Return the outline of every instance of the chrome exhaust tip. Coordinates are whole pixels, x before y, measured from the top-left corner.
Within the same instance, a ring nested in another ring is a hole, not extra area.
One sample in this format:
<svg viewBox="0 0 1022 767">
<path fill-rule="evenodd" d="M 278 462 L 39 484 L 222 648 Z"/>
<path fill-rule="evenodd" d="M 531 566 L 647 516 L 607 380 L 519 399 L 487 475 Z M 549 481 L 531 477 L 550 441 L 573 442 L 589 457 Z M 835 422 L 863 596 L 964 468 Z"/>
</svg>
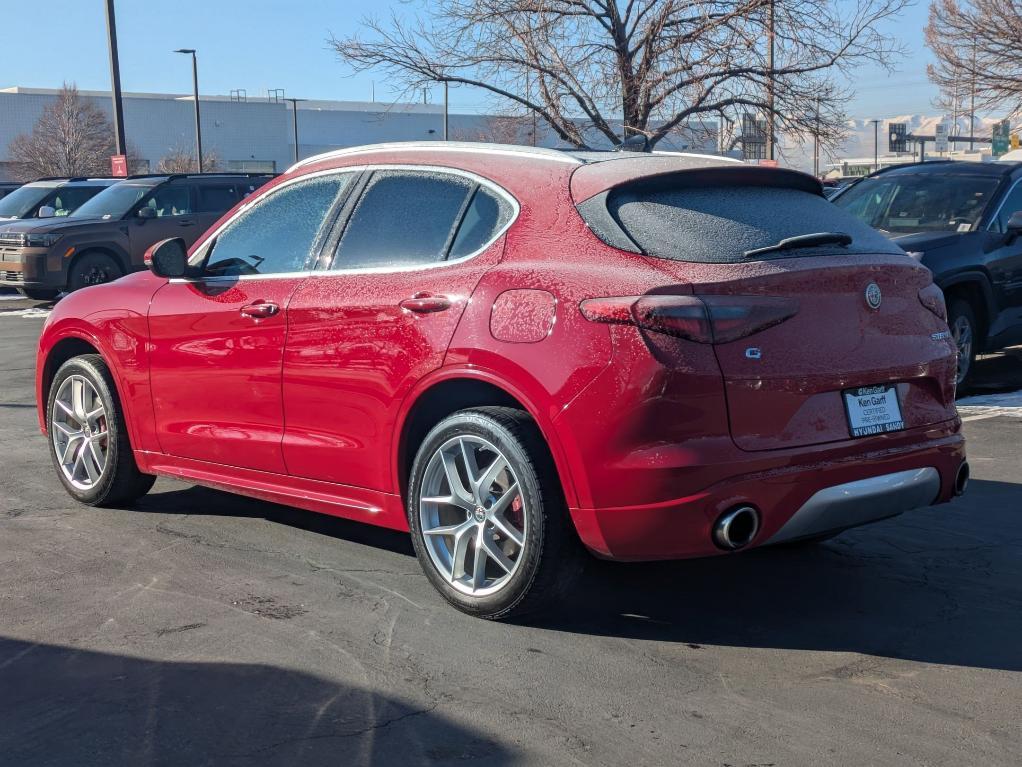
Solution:
<svg viewBox="0 0 1022 767">
<path fill-rule="evenodd" d="M 712 534 L 713 541 L 719 548 L 730 551 L 738 550 L 749 544 L 755 537 L 759 529 L 759 515 L 755 508 L 748 506 L 739 506 L 722 514 L 714 524 Z"/>
<path fill-rule="evenodd" d="M 967 487 L 970 476 L 970 468 L 968 462 L 964 461 L 960 466 L 955 478 L 954 487 L 954 495 L 959 496 L 963 495 Z"/>
</svg>

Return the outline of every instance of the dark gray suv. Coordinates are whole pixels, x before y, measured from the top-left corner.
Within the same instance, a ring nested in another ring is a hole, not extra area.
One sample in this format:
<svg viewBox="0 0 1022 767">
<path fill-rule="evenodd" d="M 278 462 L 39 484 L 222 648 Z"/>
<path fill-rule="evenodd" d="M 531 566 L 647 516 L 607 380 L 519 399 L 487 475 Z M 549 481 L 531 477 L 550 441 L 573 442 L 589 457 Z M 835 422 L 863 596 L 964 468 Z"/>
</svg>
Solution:
<svg viewBox="0 0 1022 767">
<path fill-rule="evenodd" d="M 0 286 L 15 287 L 28 297 L 42 300 L 53 299 L 58 293 L 110 281 L 130 272 L 144 268 L 143 255 L 149 246 L 166 238 L 181 237 L 189 247 L 212 224 L 236 204 L 272 178 L 272 174 L 201 174 L 149 175 L 131 177 L 109 187 L 66 217 L 11 223 L 0 227 Z"/>
</svg>

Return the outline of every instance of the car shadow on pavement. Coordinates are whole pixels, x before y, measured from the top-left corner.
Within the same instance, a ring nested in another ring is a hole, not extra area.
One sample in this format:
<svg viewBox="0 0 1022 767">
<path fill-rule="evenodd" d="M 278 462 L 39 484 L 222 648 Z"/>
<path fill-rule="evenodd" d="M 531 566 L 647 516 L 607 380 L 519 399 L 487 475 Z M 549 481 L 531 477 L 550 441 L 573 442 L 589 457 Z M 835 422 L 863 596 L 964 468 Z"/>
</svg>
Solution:
<svg viewBox="0 0 1022 767">
<path fill-rule="evenodd" d="M 0 637 L 0 762 L 12 765 L 129 765 L 334 764 L 399 765 L 471 760 L 502 766 L 519 760 L 506 746 L 437 714 L 435 700 L 404 702 L 370 690 L 346 686 L 299 671 L 256 664 L 157 661 Z"/>
<path fill-rule="evenodd" d="M 596 563 L 588 569 L 583 592 L 541 625 L 559 631 L 682 643 L 697 649 L 703 645 L 853 652 L 932 663 L 1020 671 L 1022 663 L 1022 484 L 974 480 L 968 488 L 969 505 L 957 503 L 909 512 L 901 517 L 851 531 L 824 543 L 799 547 L 764 548 L 743 554 L 698 560 L 641 564 Z M 983 517 L 968 509 L 983 509 Z"/>
<path fill-rule="evenodd" d="M 408 534 L 324 514 L 312 512 L 197 486 L 175 490 L 151 493 L 135 502 L 132 508 L 142 512 L 155 513 L 258 518 L 300 529 L 410 556 L 415 556 Z"/>
</svg>

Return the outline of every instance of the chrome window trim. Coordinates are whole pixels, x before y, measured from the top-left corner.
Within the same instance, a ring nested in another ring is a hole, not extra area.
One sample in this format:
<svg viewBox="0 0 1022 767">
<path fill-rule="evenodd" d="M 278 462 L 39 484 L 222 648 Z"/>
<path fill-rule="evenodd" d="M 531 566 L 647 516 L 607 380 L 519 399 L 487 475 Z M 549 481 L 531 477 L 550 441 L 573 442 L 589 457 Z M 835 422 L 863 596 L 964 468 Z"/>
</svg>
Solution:
<svg viewBox="0 0 1022 767">
<path fill-rule="evenodd" d="M 1022 182 L 1022 177 L 1020 177 L 1012 184 L 1002 198 L 998 207 L 991 217 L 986 228 L 987 232 L 1000 233 L 994 227 L 1006 203 L 1008 198 Z"/>
<path fill-rule="evenodd" d="M 219 276 L 191 278 L 171 278 L 170 284 L 221 282 L 260 279 L 272 279 L 323 276 L 405 273 L 438 268 L 463 263 L 482 254 L 504 235 L 517 219 L 520 213 L 520 204 L 510 193 L 490 180 L 471 172 L 445 166 L 390 164 L 368 164 L 324 170 L 298 176 L 281 183 L 265 194 L 239 208 L 234 215 L 206 236 L 189 261 L 191 267 L 206 257 L 205 251 L 221 232 L 258 203 L 286 187 L 304 180 L 330 175 L 380 170 L 420 171 L 461 176 L 485 187 L 510 204 L 512 213 L 507 222 L 481 247 L 469 254 L 460 258 L 422 264 L 386 267 L 369 267 L 349 269 L 318 269 L 257 275 Z"/>
<path fill-rule="evenodd" d="M 419 142 L 389 142 L 352 147 L 335 150 L 310 157 L 293 164 L 287 172 L 322 161 L 368 153 L 404 151 L 442 151 L 536 158 L 575 165 L 583 165 L 583 161 L 564 152 L 547 148 L 468 142 L 417 141 Z"/>
</svg>

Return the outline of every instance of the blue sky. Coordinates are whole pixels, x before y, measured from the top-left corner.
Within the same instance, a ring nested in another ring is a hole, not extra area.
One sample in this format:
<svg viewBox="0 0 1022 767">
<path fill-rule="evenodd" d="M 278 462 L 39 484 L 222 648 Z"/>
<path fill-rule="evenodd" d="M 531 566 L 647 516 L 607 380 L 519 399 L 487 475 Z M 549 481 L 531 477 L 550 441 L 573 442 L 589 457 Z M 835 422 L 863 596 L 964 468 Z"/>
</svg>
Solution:
<svg viewBox="0 0 1022 767">
<path fill-rule="evenodd" d="M 268 88 L 284 88 L 289 97 L 369 100 L 374 80 L 377 101 L 393 101 L 396 95 L 382 74 L 364 74 L 353 78 L 327 47 L 326 39 L 331 32 L 340 37 L 357 29 L 365 13 L 388 16 L 391 7 L 409 14 L 415 7 L 393 0 L 355 2 L 345 0 L 175 0 L 171 3 L 118 1 L 117 12 L 122 81 L 124 90 L 150 92 L 188 92 L 191 87 L 188 57 L 170 53 L 175 48 L 195 48 L 199 51 L 200 89 L 203 94 L 228 94 L 231 89 L 246 88 L 250 97 L 265 96 Z M 0 86 L 59 87 L 64 80 L 75 81 L 81 89 L 108 90 L 109 77 L 103 0 L 0 0 L 5 36 L 0 52 Z M 922 0 L 889 26 L 913 52 L 910 57 L 898 63 L 898 73 L 862 70 L 856 83 L 858 94 L 848 109 L 850 117 L 879 118 L 912 113 L 934 113 L 931 103 L 936 91 L 926 81 L 925 66 L 930 57 L 922 42 L 928 3 Z M 452 107 L 473 111 L 485 109 L 489 97 L 479 90 L 451 89 Z M 440 100 L 439 90 L 430 100 Z"/>
</svg>

